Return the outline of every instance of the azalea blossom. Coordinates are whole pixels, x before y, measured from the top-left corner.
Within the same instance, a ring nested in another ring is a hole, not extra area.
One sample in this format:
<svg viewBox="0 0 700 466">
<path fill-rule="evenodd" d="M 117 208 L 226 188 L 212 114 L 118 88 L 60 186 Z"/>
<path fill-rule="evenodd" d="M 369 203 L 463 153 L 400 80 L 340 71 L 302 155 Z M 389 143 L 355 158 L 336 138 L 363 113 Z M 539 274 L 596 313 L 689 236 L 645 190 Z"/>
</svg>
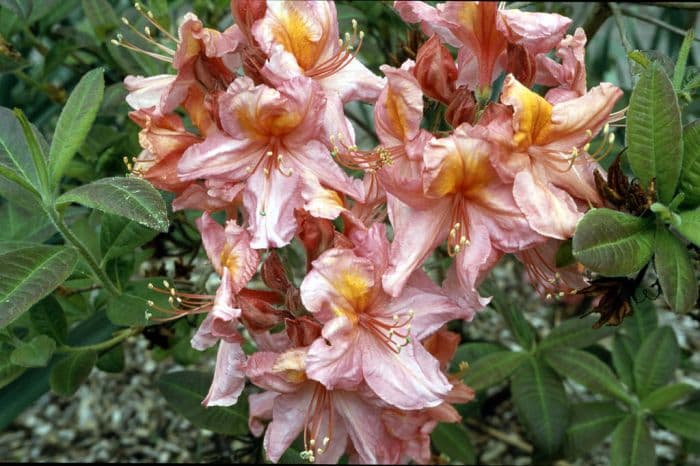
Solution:
<svg viewBox="0 0 700 466">
<path fill-rule="evenodd" d="M 305 205 L 301 193 L 309 178 L 361 200 L 363 196 L 361 183 L 348 177 L 332 159 L 322 141 L 325 98 L 314 81 L 304 77 L 293 78 L 275 89 L 262 85 L 254 86 L 251 79 L 239 77 L 220 99 L 219 108 L 223 130 L 210 135 L 203 143 L 192 146 L 185 153 L 179 163 L 178 172 L 182 180 L 213 179 L 244 183 L 243 204 L 248 215 L 249 229 L 253 237 L 251 244 L 256 249 L 284 246 L 291 240 L 297 227 L 293 210 Z"/>
</svg>

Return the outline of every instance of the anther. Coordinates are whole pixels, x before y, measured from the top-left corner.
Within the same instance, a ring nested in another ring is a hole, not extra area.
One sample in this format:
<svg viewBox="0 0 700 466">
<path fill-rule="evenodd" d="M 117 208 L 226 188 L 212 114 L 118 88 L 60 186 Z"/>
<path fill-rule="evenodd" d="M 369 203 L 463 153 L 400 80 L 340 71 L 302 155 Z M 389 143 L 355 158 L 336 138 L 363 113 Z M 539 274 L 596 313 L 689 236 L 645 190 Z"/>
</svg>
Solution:
<svg viewBox="0 0 700 466">
<path fill-rule="evenodd" d="M 152 300 L 148 300 L 147 303 L 148 306 L 150 307 L 154 307 L 155 305 L 155 304 Z"/>
<path fill-rule="evenodd" d="M 324 436 L 323 443 L 323 447 L 325 448 L 328 444 L 330 440 L 330 438 L 326 436 L 325 438 Z"/>
</svg>

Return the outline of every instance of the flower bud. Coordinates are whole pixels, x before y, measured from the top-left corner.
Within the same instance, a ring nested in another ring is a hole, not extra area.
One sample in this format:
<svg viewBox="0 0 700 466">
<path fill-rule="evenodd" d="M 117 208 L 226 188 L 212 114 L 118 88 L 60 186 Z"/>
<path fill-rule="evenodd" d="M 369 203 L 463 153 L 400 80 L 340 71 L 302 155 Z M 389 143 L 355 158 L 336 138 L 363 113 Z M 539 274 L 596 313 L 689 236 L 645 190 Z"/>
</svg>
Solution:
<svg viewBox="0 0 700 466">
<path fill-rule="evenodd" d="M 466 123 L 473 124 L 476 115 L 477 105 L 474 93 L 464 86 L 458 88 L 453 94 L 450 102 L 445 113 L 445 119 L 454 129 L 462 123 Z"/>
<path fill-rule="evenodd" d="M 261 270 L 261 277 L 266 286 L 275 291 L 285 294 L 291 285 L 287 276 L 283 265 L 277 253 L 272 251 L 263 264 Z"/>
<path fill-rule="evenodd" d="M 244 298 L 239 296 L 239 305 L 241 309 L 241 320 L 248 329 L 253 332 L 261 332 L 270 329 L 282 321 L 284 313 L 276 309 L 268 303 L 260 299 L 249 297 Z"/>
<path fill-rule="evenodd" d="M 333 242 L 335 229 L 333 223 L 329 220 L 312 217 L 308 212 L 296 208 L 295 215 L 299 228 L 297 234 L 305 249 L 307 258 L 307 269 L 311 268 L 311 262 L 326 250 L 333 246 Z"/>
<path fill-rule="evenodd" d="M 303 347 L 308 346 L 321 335 L 321 331 L 322 327 L 320 323 L 306 316 L 295 319 L 285 319 L 285 322 L 287 334 L 290 340 L 295 347 Z"/>
<path fill-rule="evenodd" d="M 415 66 L 413 70 L 414 75 L 420 84 L 424 94 L 433 99 L 449 105 L 453 93 L 455 89 L 455 83 L 458 73 L 454 60 L 447 48 L 442 44 L 436 35 L 434 35 L 421 46 L 417 53 Z"/>
</svg>

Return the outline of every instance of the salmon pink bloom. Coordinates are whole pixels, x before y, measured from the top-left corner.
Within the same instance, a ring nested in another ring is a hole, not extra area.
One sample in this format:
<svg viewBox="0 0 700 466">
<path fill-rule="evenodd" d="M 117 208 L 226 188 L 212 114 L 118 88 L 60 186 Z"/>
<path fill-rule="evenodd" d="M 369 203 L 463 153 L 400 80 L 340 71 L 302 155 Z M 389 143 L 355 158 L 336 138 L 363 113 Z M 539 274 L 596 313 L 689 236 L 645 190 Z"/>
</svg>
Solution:
<svg viewBox="0 0 700 466">
<path fill-rule="evenodd" d="M 557 14 L 522 12 L 518 10 L 498 10 L 498 2 L 472 2 L 458 1 L 442 3 L 433 8 L 423 2 L 396 0 L 393 6 L 405 21 L 413 23 L 420 22 L 423 30 L 428 35 L 435 33 L 447 43 L 459 49 L 457 60 L 459 69 L 458 86 L 465 85 L 472 89 L 490 89 L 491 83 L 506 66 L 508 44 L 513 44 L 524 48 L 533 58 L 539 54 L 547 52 L 559 42 L 570 23 L 570 19 Z"/>
<path fill-rule="evenodd" d="M 585 95 L 587 91 L 586 80 L 585 55 L 586 35 L 582 28 L 577 28 L 574 35 L 567 35 L 558 45 L 556 56 L 560 59 L 560 63 L 544 55 L 538 56 L 538 72 L 537 83 L 552 87 L 545 96 L 546 100 L 553 104 Z"/>
<path fill-rule="evenodd" d="M 417 409 L 439 405 L 451 386 L 439 369 L 437 362 L 418 341 L 435 331 L 447 321 L 465 316 L 471 310 L 462 310 L 449 298 L 421 271 L 412 274 L 404 291 L 397 299 L 387 295 L 379 284 L 388 262 L 388 246 L 382 225 L 376 224 L 365 232 L 357 231 L 354 240 L 358 246 L 353 249 L 332 249 L 325 252 L 316 260 L 300 287 L 302 302 L 324 326 L 322 336 L 310 346 L 306 362 L 306 370 L 309 377 L 320 382 L 328 389 L 352 389 L 364 381 L 385 402 L 402 409 Z"/>
<path fill-rule="evenodd" d="M 369 71 L 356 57 L 363 41 L 363 31 L 357 31 L 357 23 L 353 20 L 353 36 L 348 34 L 344 40 L 339 39 L 337 15 L 334 2 L 322 1 L 276 1 L 268 3 L 264 17 L 253 26 L 253 32 L 263 52 L 269 57 L 261 72 L 270 83 L 277 87 L 283 82 L 297 76 L 305 76 L 316 80 L 329 98 L 339 97 L 343 103 L 354 100 L 374 101 L 382 86 L 382 80 Z"/>
<path fill-rule="evenodd" d="M 383 280 L 384 287 L 392 294 L 398 294 L 410 273 L 420 265 L 436 246 L 447 239 L 448 253 L 455 257 L 456 269 L 462 288 L 468 292 L 473 292 L 481 275 L 492 267 L 503 252 L 514 252 L 531 246 L 544 239 L 533 231 L 513 198 L 512 184 L 502 180 L 490 161 L 491 145 L 482 139 L 470 136 L 471 126 L 463 123 L 449 137 L 432 140 L 424 150 L 423 193 L 414 201 L 389 203 L 389 211 L 395 235 L 392 245 L 391 265 Z M 425 204 L 428 200 L 432 203 L 426 209 Z"/>
<path fill-rule="evenodd" d="M 523 86 L 510 74 L 505 79 L 500 102 L 513 108 L 512 116 L 503 111 L 491 122 L 490 129 L 485 134 L 494 141 L 494 165 L 502 177 L 513 182 L 513 195 L 518 206 L 526 216 L 532 229 L 545 236 L 558 239 L 572 238 L 577 222 L 589 205 L 600 205 L 602 201 L 595 187 L 593 172 L 599 166 L 587 151 L 591 140 L 606 126 L 613 106 L 622 94 L 620 89 L 608 83 L 601 84 L 580 97 L 553 104 Z M 615 137 L 605 129 L 606 140 L 593 156 L 606 155 Z"/>
<path fill-rule="evenodd" d="M 284 246 L 292 239 L 297 227 L 293 209 L 304 207 L 302 191 L 309 178 L 331 188 L 359 199 L 363 197 L 361 181 L 350 179 L 332 159 L 322 141 L 325 137 L 323 124 L 325 99 L 316 82 L 304 77 L 298 77 L 285 82 L 276 90 L 261 84 L 255 87 L 249 78 L 238 78 L 218 102 L 223 130 L 212 134 L 203 143 L 189 147 L 180 161 L 178 172 L 183 180 L 214 179 L 244 183 L 243 204 L 248 216 L 249 230 L 253 236 L 251 247 L 258 249 Z"/>
<path fill-rule="evenodd" d="M 272 419 L 267 428 L 263 444 L 268 458 L 275 463 L 299 435 L 303 434 L 304 449 L 301 459 L 321 463 L 335 463 L 346 450 L 350 441 L 361 462 L 371 464 L 396 462 L 398 458 L 397 445 L 388 434 L 380 418 L 381 408 L 385 406 L 364 387 L 356 387 L 360 390 L 328 389 L 320 383 L 310 379 L 305 371 L 306 349 L 296 348 L 281 354 L 272 352 L 257 352 L 248 359 L 246 374 L 254 384 L 268 391 L 256 396 L 254 406 L 255 410 L 251 410 L 251 422 L 254 426 L 259 423 L 259 419 Z"/>
</svg>

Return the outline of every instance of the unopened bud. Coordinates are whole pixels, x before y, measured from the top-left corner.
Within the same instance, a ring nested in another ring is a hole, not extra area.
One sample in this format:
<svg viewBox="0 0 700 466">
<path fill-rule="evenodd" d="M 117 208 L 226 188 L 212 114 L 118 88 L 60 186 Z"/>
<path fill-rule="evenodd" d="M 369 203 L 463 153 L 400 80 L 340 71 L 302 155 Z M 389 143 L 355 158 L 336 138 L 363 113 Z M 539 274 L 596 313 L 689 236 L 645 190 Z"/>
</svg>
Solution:
<svg viewBox="0 0 700 466">
<path fill-rule="evenodd" d="M 430 39 L 423 44 L 417 52 L 416 63 L 413 73 L 420 84 L 424 94 L 433 99 L 444 103 L 448 105 L 455 90 L 455 83 L 458 73 L 454 60 L 447 48 L 442 44 L 435 34 Z"/>
</svg>

